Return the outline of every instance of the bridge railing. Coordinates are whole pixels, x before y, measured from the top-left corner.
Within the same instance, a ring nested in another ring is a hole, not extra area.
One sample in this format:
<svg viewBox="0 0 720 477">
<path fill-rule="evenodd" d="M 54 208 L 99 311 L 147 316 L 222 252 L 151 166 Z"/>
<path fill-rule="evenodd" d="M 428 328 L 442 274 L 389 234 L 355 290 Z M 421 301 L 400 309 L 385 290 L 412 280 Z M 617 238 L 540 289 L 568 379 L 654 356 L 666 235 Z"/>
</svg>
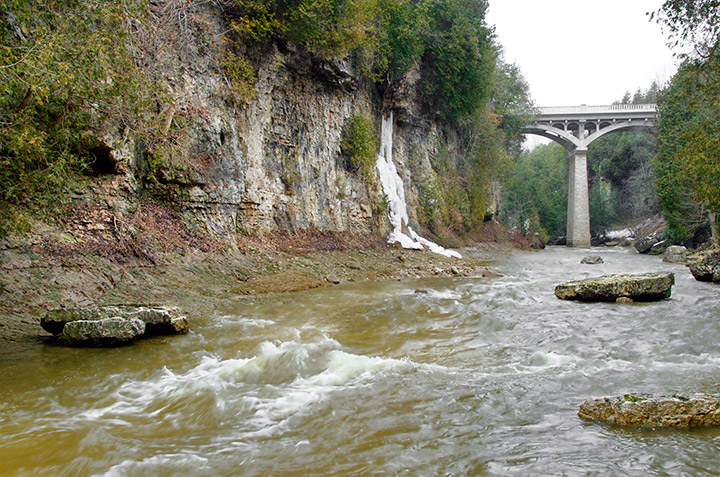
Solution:
<svg viewBox="0 0 720 477">
<path fill-rule="evenodd" d="M 612 112 L 626 111 L 645 112 L 657 112 L 657 104 L 614 104 L 612 105 L 597 105 L 587 106 L 589 105 L 571 106 L 537 107 L 536 110 L 540 115 L 547 114 L 578 113 L 589 113 Z"/>
</svg>

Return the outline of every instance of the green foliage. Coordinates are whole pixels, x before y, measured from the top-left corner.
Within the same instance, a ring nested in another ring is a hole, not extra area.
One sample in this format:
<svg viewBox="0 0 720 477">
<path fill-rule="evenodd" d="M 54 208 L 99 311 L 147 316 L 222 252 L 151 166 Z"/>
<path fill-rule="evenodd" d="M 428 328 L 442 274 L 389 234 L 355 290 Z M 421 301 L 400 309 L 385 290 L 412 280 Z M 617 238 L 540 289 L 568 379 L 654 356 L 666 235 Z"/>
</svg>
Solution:
<svg viewBox="0 0 720 477">
<path fill-rule="evenodd" d="M 249 59 L 238 53 L 230 51 L 226 51 L 223 63 L 223 69 L 226 77 L 230 84 L 230 90 L 232 93 L 232 99 L 236 102 L 241 102 L 254 97 L 254 85 L 257 79 L 255 70 Z"/>
<path fill-rule="evenodd" d="M 225 77 L 229 103 L 238 105 L 252 98 L 257 66 L 272 42 L 282 47 L 292 42 L 298 52 L 308 52 L 315 61 L 353 58 L 356 69 L 390 101 L 404 75 L 412 70 L 421 76 L 420 85 L 428 113 L 451 120 L 453 129 L 460 130 L 460 149 L 437 159 L 436 184 L 427 183 L 427 190 L 436 195 L 440 214 L 431 214 L 440 228 L 473 228 L 484 221 L 488 184 L 509 171 L 508 147 L 517 145 L 519 128 L 527 108 L 527 88 L 515 67 L 504 64 L 496 68 L 498 53 L 491 30 L 485 23 L 487 0 L 219 0 L 168 0 L 160 3 L 143 0 L 72 0 L 66 1 L 6 0 L 0 4 L 0 148 L 0 200 L 22 203 L 50 197 L 87 171 L 104 132 L 117 134 L 147 153 L 144 168 L 148 182 L 189 182 L 192 171 L 182 163 L 187 159 L 189 134 L 154 61 L 164 61 L 162 49 L 177 45 L 172 41 L 206 40 L 167 21 L 170 17 L 192 19 L 197 7 L 221 9 L 226 21 L 222 53 L 215 58 Z M 370 118 L 360 115 L 351 119 L 343 136 L 343 151 L 348 154 L 350 167 L 372 180 L 378 136 Z M 296 181 L 291 164 L 285 164 L 283 175 L 289 190 Z"/>
<path fill-rule="evenodd" d="M 698 56 L 702 58 L 706 58 L 717 52 L 718 41 L 720 40 L 720 0 L 666 0 L 656 14 L 659 22 L 667 28 L 673 46 L 679 46 L 690 47 L 692 52 L 689 56 Z"/>
<path fill-rule="evenodd" d="M 695 235 L 706 217 L 709 219 L 714 241 L 718 243 L 716 218 L 720 205 L 720 119 L 720 0 L 666 0 L 657 13 L 658 21 L 666 27 L 675 46 L 685 46 L 684 62 L 661 97 L 658 136 L 659 153 L 656 164 L 657 190 L 672 235 L 677 239 L 687 239 Z"/>
<path fill-rule="evenodd" d="M 451 233 L 455 235 L 461 235 L 473 230 L 472 216 L 474 208 L 479 204 L 472 202 L 467 178 L 459 171 L 458 157 L 463 157 L 452 153 L 448 149 L 446 139 L 440 138 L 436 149 L 430 156 L 431 169 L 419 171 L 418 181 L 420 188 L 418 213 L 420 222 L 426 225 L 431 232 L 438 236 L 445 236 Z M 482 205 L 484 214 L 484 199 Z"/>
<path fill-rule="evenodd" d="M 609 183 L 601 180 L 595 180 L 591 185 L 589 191 L 589 204 L 590 226 L 591 235 L 595 235 L 605 231 L 612 225 L 614 218 L 611 187 Z"/>
<path fill-rule="evenodd" d="M 498 59 L 498 65 L 493 80 L 491 99 L 494 113 L 499 120 L 497 127 L 505 133 L 505 148 L 511 155 L 516 156 L 520 154 L 524 137 L 521 133 L 521 129 L 530 122 L 533 115 L 532 104 L 530 100 L 529 87 L 516 64 L 509 64 Z"/>
<path fill-rule="evenodd" d="M 68 184 L 74 175 L 85 170 L 92 159 L 91 150 L 98 145 L 98 133 L 110 126 L 150 136 L 157 119 L 147 114 L 149 108 L 160 96 L 158 89 L 147 81 L 132 55 L 135 45 L 129 32 L 130 26 L 143 21 L 145 10 L 143 0 L 83 2 L 79 1 L 59 2 L 31 1 L 6 1 L 0 9 L 0 72 L 4 78 L 0 86 L 0 200 L 18 203 L 32 199 L 35 204 L 55 196 L 54 192 Z"/>
<path fill-rule="evenodd" d="M 382 40 L 379 45 L 379 49 L 385 60 L 380 62 L 376 67 L 380 73 L 389 76 L 390 81 L 400 78 L 412 68 L 422 57 L 425 50 L 425 43 L 422 32 L 427 30 L 427 24 L 425 11 L 425 2 L 419 2 L 412 0 L 379 0 L 378 4 L 382 23 Z"/>
<path fill-rule="evenodd" d="M 655 137 L 647 133 L 631 131 L 606 135 L 591 144 L 588 154 L 588 159 L 591 177 L 607 183 L 610 195 L 608 204 L 611 222 L 625 222 L 649 217 L 660 212 L 655 190 L 652 164 L 657 152 Z"/>
<path fill-rule="evenodd" d="M 612 133 L 599 138 L 590 145 L 588 153 L 588 174 L 591 185 L 590 194 L 590 208 L 591 230 L 593 234 L 601 232 L 609 226 L 648 218 L 658 213 L 660 209 L 655 190 L 655 178 L 652 165 L 657 151 L 655 136 L 646 132 L 630 131 Z M 622 100 L 613 104 L 656 103 L 659 88 L 656 82 L 645 91 L 638 89 L 633 94 L 626 92 Z"/>
<path fill-rule="evenodd" d="M 692 237 L 706 218 L 706 213 L 720 211 L 720 125 L 720 92 L 720 62 L 713 58 L 703 63 L 688 62 L 684 64 L 662 96 L 660 104 L 660 122 L 658 128 L 658 138 L 659 154 L 656 162 L 657 190 L 671 233 L 676 239 L 685 240 Z"/>
<path fill-rule="evenodd" d="M 361 113 L 353 116 L 344 129 L 341 142 L 341 149 L 348 157 L 350 169 L 354 171 L 360 171 L 367 182 L 372 182 L 375 177 L 375 169 L 376 155 L 379 145 L 378 137 L 375 126 L 373 122 L 368 115 Z"/>
<path fill-rule="evenodd" d="M 522 153 L 503 193 L 503 208 L 501 214 L 506 223 L 515 224 L 523 231 L 529 231 L 526 223 L 532 225 L 533 218 L 537 216 L 537 233 L 541 228 L 552 237 L 559 237 L 565 234 L 567 218 L 567 152 L 561 145 L 553 144 L 537 146 L 533 151 Z"/>
<path fill-rule="evenodd" d="M 427 11 L 428 28 L 425 38 L 425 87 L 434 105 L 444 112 L 448 119 L 455 120 L 476 110 L 485 104 L 490 95 L 492 82 L 497 56 L 491 33 L 484 22 L 486 3 L 473 0 L 437 0 L 428 2 Z"/>
<path fill-rule="evenodd" d="M 289 40 L 308 47 L 314 54 L 328 58 L 336 56 L 343 56 L 363 46 L 365 42 L 372 42 L 378 6 L 376 0 L 271 0 L 266 2 L 255 0 L 236 0 L 225 10 L 229 25 L 243 42 L 260 42 L 273 38 Z"/>
<path fill-rule="evenodd" d="M 233 38 L 235 54 L 242 56 L 239 44 L 258 43 L 273 39 L 293 42 L 304 46 L 314 55 L 327 59 L 353 55 L 359 70 L 374 80 L 392 82 L 400 78 L 415 64 L 423 64 L 423 88 L 431 105 L 450 119 L 455 120 L 484 106 L 491 93 L 497 55 L 492 33 L 485 23 L 486 2 L 475 0 L 274 0 L 267 2 L 252 0 L 236 0 L 225 11 Z"/>
</svg>

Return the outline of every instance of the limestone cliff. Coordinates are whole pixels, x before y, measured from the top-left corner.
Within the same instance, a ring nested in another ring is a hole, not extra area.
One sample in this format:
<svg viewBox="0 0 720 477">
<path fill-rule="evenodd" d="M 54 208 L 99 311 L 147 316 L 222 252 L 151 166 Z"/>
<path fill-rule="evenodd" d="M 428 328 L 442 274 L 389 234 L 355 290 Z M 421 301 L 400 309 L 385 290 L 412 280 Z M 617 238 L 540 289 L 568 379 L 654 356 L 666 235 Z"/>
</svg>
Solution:
<svg viewBox="0 0 720 477">
<path fill-rule="evenodd" d="M 229 100 L 227 79 L 218 58 L 223 56 L 223 18 L 209 8 L 204 14 L 203 31 L 194 31 L 190 41 L 174 42 L 154 55 L 155 70 L 161 72 L 172 103 L 158 106 L 158 114 L 165 115 L 168 129 L 176 132 L 178 145 L 172 157 L 156 165 L 155 175 L 148 174 L 152 161 L 142 143 L 126 131 L 109 131 L 106 137 L 108 167 L 102 167 L 94 190 L 121 214 L 122 209 L 132 207 L 142 190 L 148 190 L 178 206 L 185 213 L 203 221 L 212 233 L 223 236 L 280 229 L 291 230 L 312 228 L 361 234 L 388 231 L 389 226 L 380 187 L 349 167 L 340 147 L 343 131 L 353 115 L 363 112 L 374 118 L 379 133 L 381 115 L 395 112 L 394 159 L 404 183 L 412 227 L 422 231 L 417 212 L 421 185 L 427 183 L 433 174 L 430 159 L 442 136 L 450 154 L 458 154 L 457 138 L 436 119 L 429 119 L 417 92 L 420 76 L 415 68 L 388 99 L 354 70 L 350 59 L 322 60 L 293 45 L 276 44 L 255 55 L 257 77 L 251 97 L 243 101 Z"/>
</svg>

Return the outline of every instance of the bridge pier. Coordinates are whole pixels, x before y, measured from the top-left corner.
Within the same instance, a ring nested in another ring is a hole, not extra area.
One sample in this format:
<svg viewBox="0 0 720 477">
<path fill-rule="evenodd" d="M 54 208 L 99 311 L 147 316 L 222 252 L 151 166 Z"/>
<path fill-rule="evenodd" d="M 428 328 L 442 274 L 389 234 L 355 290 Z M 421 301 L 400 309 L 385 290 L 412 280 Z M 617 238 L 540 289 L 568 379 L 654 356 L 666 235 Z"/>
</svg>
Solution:
<svg viewBox="0 0 720 477">
<path fill-rule="evenodd" d="M 568 201 L 567 224 L 567 246 L 574 247 L 590 247 L 589 199 L 587 165 L 587 148 L 575 148 L 570 153 L 568 167 Z"/>
</svg>

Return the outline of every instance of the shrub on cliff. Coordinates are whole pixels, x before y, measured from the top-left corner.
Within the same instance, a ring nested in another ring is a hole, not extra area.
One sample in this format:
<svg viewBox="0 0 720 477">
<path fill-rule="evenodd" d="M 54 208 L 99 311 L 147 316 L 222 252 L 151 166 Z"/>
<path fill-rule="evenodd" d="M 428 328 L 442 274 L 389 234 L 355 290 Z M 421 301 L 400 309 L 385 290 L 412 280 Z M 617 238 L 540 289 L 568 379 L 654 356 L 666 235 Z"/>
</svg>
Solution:
<svg viewBox="0 0 720 477">
<path fill-rule="evenodd" d="M 372 181 L 375 177 L 375 171 L 376 153 L 379 146 L 379 143 L 375 127 L 372 120 L 365 114 L 357 114 L 352 117 L 344 129 L 341 144 L 341 148 L 348 158 L 350 169 L 354 171 L 360 171 L 367 182 Z"/>
</svg>

